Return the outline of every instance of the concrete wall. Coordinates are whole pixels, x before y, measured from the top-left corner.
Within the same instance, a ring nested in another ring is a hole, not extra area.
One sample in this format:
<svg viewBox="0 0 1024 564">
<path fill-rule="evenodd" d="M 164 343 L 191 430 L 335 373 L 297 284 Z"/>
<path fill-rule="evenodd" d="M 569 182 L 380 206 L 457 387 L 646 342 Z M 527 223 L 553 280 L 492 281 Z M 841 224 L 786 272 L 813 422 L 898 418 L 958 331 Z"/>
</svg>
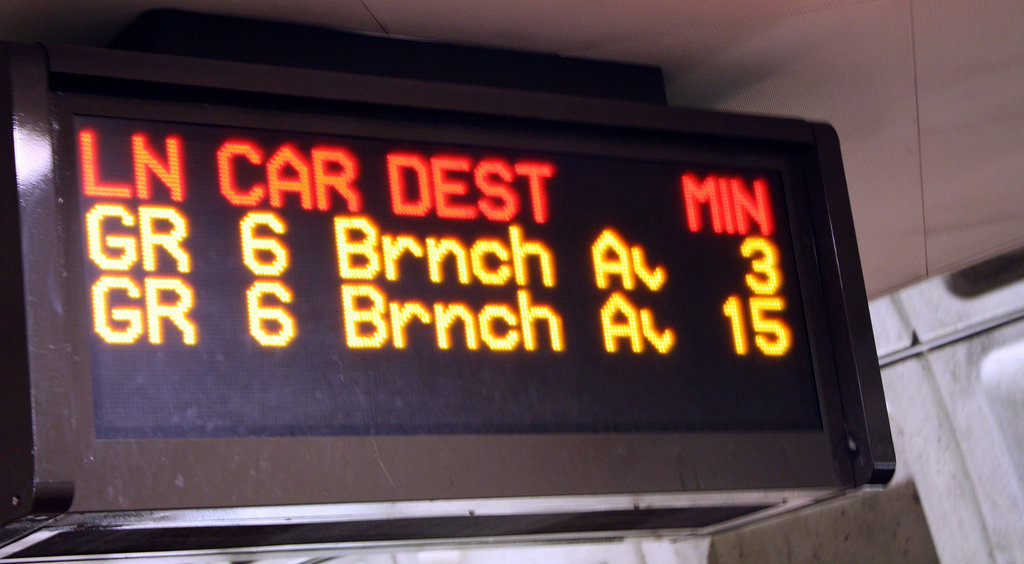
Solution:
<svg viewBox="0 0 1024 564">
<path fill-rule="evenodd" d="M 888 490 L 868 492 L 711 538 L 708 562 L 892 562 L 1003 563 L 1024 562 L 1024 311 L 1024 253 L 1017 251 L 952 275 L 935 278 L 872 302 L 871 309 L 897 455 L 898 472 Z"/>
</svg>

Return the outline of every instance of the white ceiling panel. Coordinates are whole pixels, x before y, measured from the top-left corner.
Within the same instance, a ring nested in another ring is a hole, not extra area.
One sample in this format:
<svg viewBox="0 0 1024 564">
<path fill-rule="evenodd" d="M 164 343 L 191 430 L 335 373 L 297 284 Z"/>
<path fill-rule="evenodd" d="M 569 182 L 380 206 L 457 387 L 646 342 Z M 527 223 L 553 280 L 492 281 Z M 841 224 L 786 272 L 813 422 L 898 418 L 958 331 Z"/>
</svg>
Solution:
<svg viewBox="0 0 1024 564">
<path fill-rule="evenodd" d="M 922 215 L 913 62 L 908 2 L 900 0 L 857 5 L 796 16 L 771 24 L 707 69 L 684 75 L 668 89 L 673 103 L 682 105 L 705 84 L 715 84 L 720 73 L 738 79 L 731 84 L 718 84 L 703 103 L 726 109 L 790 115 L 830 122 L 838 130 L 842 146 L 853 211 L 869 294 L 875 295 L 926 276 L 924 227 Z M 727 70 L 734 64 L 759 70 L 751 77 Z"/>
<path fill-rule="evenodd" d="M 616 46 L 628 46 L 643 39 L 679 37 L 700 29 L 708 30 L 739 20 L 765 20 L 786 14 L 810 11 L 845 3 L 859 3 L 865 0 L 783 0 L 768 2 L 756 0 L 667 2 L 663 0 L 635 0 L 627 3 L 616 0 L 570 0 L 555 2 L 510 2 L 506 0 L 441 0 L 429 2 L 411 2 L 407 0 L 364 0 L 388 33 L 492 46 L 566 53 L 603 49 L 611 58 L 622 59 L 616 52 Z"/>
<path fill-rule="evenodd" d="M 672 105 L 712 108 L 801 117 L 833 123 L 841 138 L 854 215 L 869 293 L 875 295 L 926 276 L 924 228 L 919 164 L 910 5 L 903 0 L 842 5 L 826 10 L 810 10 L 765 20 L 743 19 L 725 23 L 713 29 L 691 29 L 684 35 L 659 39 L 646 38 L 633 44 L 630 56 L 644 61 L 661 57 Z M 583 54 L 608 57 L 608 50 L 597 49 Z"/>
<path fill-rule="evenodd" d="M 914 2 L 921 123 L 922 171 L 924 182 L 929 271 L 934 274 L 971 263 L 989 254 L 1024 244 L 1024 3 L 1019 0 L 964 2 L 953 0 L 931 0 Z"/>
</svg>

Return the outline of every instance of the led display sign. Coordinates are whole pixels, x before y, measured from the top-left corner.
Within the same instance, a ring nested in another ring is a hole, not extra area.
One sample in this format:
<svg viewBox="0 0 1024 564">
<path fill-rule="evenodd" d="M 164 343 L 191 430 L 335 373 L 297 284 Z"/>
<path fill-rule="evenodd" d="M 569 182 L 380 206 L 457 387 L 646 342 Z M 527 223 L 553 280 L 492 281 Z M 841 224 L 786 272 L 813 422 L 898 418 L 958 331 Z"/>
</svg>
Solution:
<svg viewBox="0 0 1024 564">
<path fill-rule="evenodd" d="M 214 527 L 216 532 L 176 530 L 189 548 L 270 543 L 392 540 L 711 527 L 738 517 L 798 505 L 868 483 L 885 483 L 893 472 L 892 448 L 837 139 L 832 127 L 805 121 L 690 111 L 643 103 L 100 49 L 4 44 L 0 48 L 0 95 L 11 136 L 0 138 L 0 231 L 7 376 L 0 378 L 0 496 L 0 545 L 60 514 L 53 550 L 144 551 L 167 526 Z M 141 528 L 140 536 L 120 536 L 124 523 Z M 264 535 L 264 523 L 283 534 Z"/>
<path fill-rule="evenodd" d="M 97 431 L 99 438 L 456 433 L 494 433 L 817 429 L 821 424 L 783 183 L 778 171 L 710 165 L 682 152 L 673 160 L 650 160 L 211 126 L 183 123 L 77 116 L 73 118 L 80 227 Z"/>
</svg>

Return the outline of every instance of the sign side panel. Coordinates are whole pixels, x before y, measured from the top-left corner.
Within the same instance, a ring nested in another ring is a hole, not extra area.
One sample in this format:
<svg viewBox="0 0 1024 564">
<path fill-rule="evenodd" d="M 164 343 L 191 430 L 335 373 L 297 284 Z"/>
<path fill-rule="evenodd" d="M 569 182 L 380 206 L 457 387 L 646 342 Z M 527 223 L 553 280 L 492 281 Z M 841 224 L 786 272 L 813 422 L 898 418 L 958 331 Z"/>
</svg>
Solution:
<svg viewBox="0 0 1024 564">
<path fill-rule="evenodd" d="M 57 274 L 53 266 L 41 279 L 30 263 L 37 259 L 51 262 L 49 253 L 45 257 L 35 254 L 41 241 L 44 247 L 53 246 L 53 230 L 41 230 L 38 218 L 52 211 L 53 189 L 49 123 L 47 105 L 45 60 L 41 49 L 31 46 L 8 44 L 3 46 L 3 72 L 0 84 L 5 109 L 4 132 L 0 147 L 0 239 L 4 246 L 0 261 L 4 293 L 0 314 L 5 331 L 1 346 L 6 371 L 0 381 L 0 443 L 4 456 L 0 480 L 0 523 L 29 514 L 56 514 L 65 511 L 71 502 L 72 486 L 67 483 L 51 483 L 39 477 L 37 463 L 38 451 L 36 400 L 38 389 L 48 383 L 37 374 L 48 373 L 36 363 L 37 352 L 45 356 L 60 349 L 60 324 L 45 323 L 41 334 L 33 316 L 34 303 L 60 310 L 59 300 L 40 299 L 35 290 L 56 289 Z"/>
<path fill-rule="evenodd" d="M 837 134 L 833 128 L 825 124 L 815 124 L 819 163 L 824 184 L 823 199 L 812 203 L 820 232 L 830 234 L 831 238 L 820 236 L 819 258 L 823 278 L 831 285 L 842 290 L 825 295 L 835 349 L 835 360 L 840 379 L 839 385 L 850 443 L 851 459 L 854 469 L 855 485 L 887 483 L 895 471 L 895 455 L 887 413 L 863 278 Z"/>
</svg>

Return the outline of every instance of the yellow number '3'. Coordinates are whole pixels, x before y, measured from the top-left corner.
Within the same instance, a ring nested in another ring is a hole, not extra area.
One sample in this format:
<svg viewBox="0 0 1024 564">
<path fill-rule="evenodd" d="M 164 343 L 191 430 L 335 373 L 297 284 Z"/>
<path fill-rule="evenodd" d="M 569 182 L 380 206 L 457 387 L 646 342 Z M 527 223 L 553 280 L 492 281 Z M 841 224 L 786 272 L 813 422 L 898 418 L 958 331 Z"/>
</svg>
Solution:
<svg viewBox="0 0 1024 564">
<path fill-rule="evenodd" d="M 756 295 L 771 295 L 776 293 L 782 284 L 782 274 L 778 267 L 777 257 L 778 253 L 777 248 L 770 240 L 762 237 L 748 237 L 743 242 L 740 249 L 743 257 L 748 258 L 754 257 L 751 263 L 752 272 L 747 274 L 745 278 L 747 285 Z"/>
</svg>

